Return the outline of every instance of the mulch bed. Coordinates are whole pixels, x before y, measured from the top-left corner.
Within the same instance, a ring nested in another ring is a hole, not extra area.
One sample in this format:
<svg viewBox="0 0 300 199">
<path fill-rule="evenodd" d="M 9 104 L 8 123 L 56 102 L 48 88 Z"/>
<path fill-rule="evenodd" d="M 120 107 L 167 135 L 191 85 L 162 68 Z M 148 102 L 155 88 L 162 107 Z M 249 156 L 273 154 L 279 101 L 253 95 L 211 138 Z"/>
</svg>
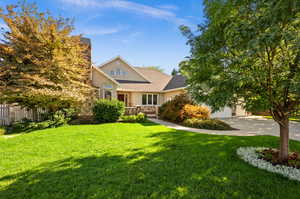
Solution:
<svg viewBox="0 0 300 199">
<path fill-rule="evenodd" d="M 279 158 L 279 150 L 277 149 L 273 149 L 269 148 L 271 149 L 265 149 L 261 151 L 257 152 L 260 154 L 260 158 L 267 161 L 272 163 L 274 165 L 283 165 L 295 168 L 300 169 L 300 154 L 296 152 L 290 152 L 289 154 L 288 161 L 284 162 L 281 162 Z"/>
</svg>

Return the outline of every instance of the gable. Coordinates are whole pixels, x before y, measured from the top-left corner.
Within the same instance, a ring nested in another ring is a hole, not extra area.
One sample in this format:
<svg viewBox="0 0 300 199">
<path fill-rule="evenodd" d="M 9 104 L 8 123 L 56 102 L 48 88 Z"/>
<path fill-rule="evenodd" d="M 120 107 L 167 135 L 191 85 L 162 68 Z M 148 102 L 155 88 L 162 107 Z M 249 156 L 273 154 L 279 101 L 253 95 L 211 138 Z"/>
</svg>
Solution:
<svg viewBox="0 0 300 199">
<path fill-rule="evenodd" d="M 114 79 L 118 81 L 118 80 L 123 81 L 144 82 L 150 82 L 144 76 L 127 63 L 122 59 L 119 57 L 118 57 L 99 67 L 102 71 Z"/>
<path fill-rule="evenodd" d="M 94 67 L 92 67 L 92 82 L 93 86 L 103 89 L 103 88 L 107 88 L 116 89 L 118 87 L 118 83 L 114 81 L 114 80 L 109 77 L 104 73 L 98 69 Z"/>
</svg>

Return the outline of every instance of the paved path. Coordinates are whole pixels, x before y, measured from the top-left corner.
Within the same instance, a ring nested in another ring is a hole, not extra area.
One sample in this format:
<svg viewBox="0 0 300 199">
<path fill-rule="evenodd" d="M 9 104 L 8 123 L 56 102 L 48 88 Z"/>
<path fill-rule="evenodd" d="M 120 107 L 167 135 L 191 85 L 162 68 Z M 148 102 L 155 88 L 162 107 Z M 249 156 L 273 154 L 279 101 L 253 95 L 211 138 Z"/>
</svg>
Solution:
<svg viewBox="0 0 300 199">
<path fill-rule="evenodd" d="M 223 130 L 209 130 L 186 127 L 176 124 L 164 121 L 157 119 L 149 119 L 152 121 L 168 127 L 173 128 L 179 130 L 184 130 L 198 133 L 202 133 L 220 135 L 229 135 L 242 136 L 265 135 L 270 135 L 279 136 L 279 127 L 277 123 L 270 119 L 266 119 L 262 117 L 252 116 L 248 117 L 240 117 L 221 119 L 233 127 L 240 130 L 221 131 Z M 300 140 L 300 122 L 290 122 L 290 139 Z"/>
</svg>

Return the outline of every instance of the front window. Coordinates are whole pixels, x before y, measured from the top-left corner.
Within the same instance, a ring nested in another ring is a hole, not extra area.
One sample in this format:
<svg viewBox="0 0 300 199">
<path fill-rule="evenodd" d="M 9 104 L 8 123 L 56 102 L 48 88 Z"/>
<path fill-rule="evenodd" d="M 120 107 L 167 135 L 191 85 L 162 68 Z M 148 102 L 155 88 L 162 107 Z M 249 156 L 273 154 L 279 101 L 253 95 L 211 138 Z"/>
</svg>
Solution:
<svg viewBox="0 0 300 199">
<path fill-rule="evenodd" d="M 152 105 L 152 95 L 148 95 L 148 105 Z"/>
<path fill-rule="evenodd" d="M 157 105 L 158 103 L 158 95 L 156 94 L 143 94 L 142 97 L 142 105 Z"/>
<path fill-rule="evenodd" d="M 143 94 L 142 99 L 142 105 L 147 105 L 147 95 L 145 94 Z"/>
<path fill-rule="evenodd" d="M 157 105 L 158 103 L 158 95 L 153 95 L 153 105 Z"/>
<path fill-rule="evenodd" d="M 109 90 L 105 90 L 104 93 L 104 98 L 107 99 L 111 100 L 112 98 L 112 92 Z"/>
</svg>

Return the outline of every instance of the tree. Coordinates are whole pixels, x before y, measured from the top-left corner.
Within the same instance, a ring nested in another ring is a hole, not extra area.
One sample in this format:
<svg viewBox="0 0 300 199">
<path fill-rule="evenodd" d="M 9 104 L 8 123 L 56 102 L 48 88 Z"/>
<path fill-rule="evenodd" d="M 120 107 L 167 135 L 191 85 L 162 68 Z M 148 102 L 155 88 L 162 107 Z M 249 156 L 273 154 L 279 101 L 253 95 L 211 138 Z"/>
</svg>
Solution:
<svg viewBox="0 0 300 199">
<path fill-rule="evenodd" d="M 172 76 L 178 75 L 179 72 L 174 68 L 171 73 Z"/>
<path fill-rule="evenodd" d="M 187 76 L 192 96 L 198 101 L 204 102 L 209 105 L 215 110 L 242 100 L 247 110 L 269 110 L 273 117 L 280 127 L 280 161 L 287 161 L 289 146 L 289 116 L 299 108 L 300 100 L 300 8 L 299 1 L 293 0 L 268 0 L 264 1 L 250 0 L 245 1 L 235 0 L 220 1 L 216 0 L 205 0 L 205 6 L 206 22 L 199 26 L 200 35 L 194 35 L 187 26 L 181 26 L 181 31 L 188 39 L 188 43 L 191 47 L 191 56 L 180 64 L 183 74 Z"/>
<path fill-rule="evenodd" d="M 154 70 L 161 72 L 164 72 L 164 69 L 158 66 L 147 66 L 143 68 L 146 68 Z"/>
<path fill-rule="evenodd" d="M 73 29 L 72 20 L 61 18 L 56 19 L 48 13 L 39 12 L 35 4 L 26 4 L 26 2 L 22 2 L 15 5 L 11 5 L 7 6 L 6 10 L 0 8 L 0 17 L 8 26 L 10 30 L 2 30 L 2 34 L 3 38 L 0 45 L 0 56 L 1 60 L 0 67 L 0 99 L 2 103 L 17 103 L 23 107 L 34 109 L 41 107 L 51 111 L 55 111 L 63 107 L 68 107 L 77 106 L 85 100 L 85 96 L 90 92 L 90 88 L 87 83 L 87 79 L 90 66 L 86 54 L 88 50 L 87 46 L 81 43 L 81 36 L 72 36 L 71 33 Z"/>
</svg>

